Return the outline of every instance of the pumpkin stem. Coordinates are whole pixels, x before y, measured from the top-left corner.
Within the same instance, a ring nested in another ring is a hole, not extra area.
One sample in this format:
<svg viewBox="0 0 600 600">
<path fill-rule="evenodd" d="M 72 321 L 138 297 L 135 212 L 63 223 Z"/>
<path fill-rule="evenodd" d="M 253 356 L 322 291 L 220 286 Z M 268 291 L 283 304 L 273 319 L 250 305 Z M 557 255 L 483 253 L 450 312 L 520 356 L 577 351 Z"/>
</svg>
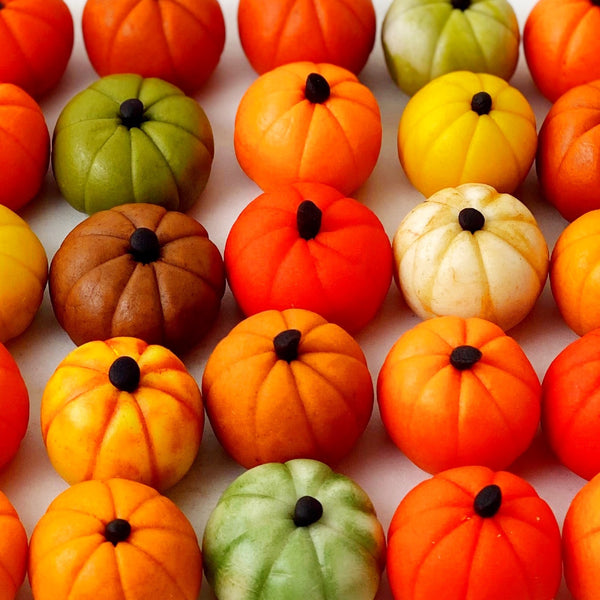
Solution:
<svg viewBox="0 0 600 600">
<path fill-rule="evenodd" d="M 475 497 L 473 506 L 476 513 L 480 516 L 486 518 L 492 517 L 497 513 L 501 506 L 502 500 L 502 495 L 500 487 L 494 484 L 483 487 Z"/>
<path fill-rule="evenodd" d="M 115 546 L 120 542 L 126 541 L 131 533 L 131 526 L 129 522 L 123 519 L 118 518 L 111 521 L 106 525 L 104 533 L 105 539 Z"/>
<path fill-rule="evenodd" d="M 482 358 L 482 353 L 478 348 L 468 345 L 462 345 L 453 349 L 449 359 L 452 366 L 459 370 L 465 370 L 469 369 Z"/>
<path fill-rule="evenodd" d="M 458 9 L 462 11 L 463 11 L 469 8 L 471 4 L 471 0 L 452 0 L 452 2 L 451 3 L 454 9 Z"/>
<path fill-rule="evenodd" d="M 275 336 L 273 343 L 276 355 L 279 359 L 287 361 L 288 363 L 298 358 L 298 348 L 301 337 L 301 331 L 294 329 L 289 329 L 282 332 Z"/>
<path fill-rule="evenodd" d="M 460 225 L 463 230 L 473 233 L 482 229 L 485 223 L 485 216 L 478 210 L 472 207 L 468 207 L 463 209 L 459 212 L 458 219 Z"/>
<path fill-rule="evenodd" d="M 129 251 L 135 261 L 146 264 L 159 260 L 161 247 L 157 236 L 155 232 L 145 227 L 141 227 L 134 230 L 129 240 L 130 247 Z"/>
<path fill-rule="evenodd" d="M 311 496 L 302 496 L 296 503 L 293 518 L 294 524 L 298 527 L 306 527 L 318 521 L 321 517 L 323 513 L 323 506 L 317 499 Z"/>
<path fill-rule="evenodd" d="M 305 94 L 306 99 L 313 103 L 324 103 L 330 96 L 330 87 L 326 79 L 321 75 L 317 73 L 310 73 L 306 79 Z"/>
<path fill-rule="evenodd" d="M 108 375 L 111 384 L 121 391 L 133 392 L 138 388 L 141 374 L 139 366 L 136 360 L 129 356 L 121 356 L 114 361 L 110 367 Z"/>
<path fill-rule="evenodd" d="M 322 218 L 322 212 L 316 204 L 310 200 L 305 200 L 298 205 L 297 214 L 297 227 L 299 234 L 303 239 L 308 240 L 315 238 L 320 231 Z"/>
<path fill-rule="evenodd" d="M 134 127 L 138 127 L 145 121 L 144 114 L 145 109 L 143 103 L 137 98 L 132 98 L 127 100 L 126 100 L 120 104 L 119 116 L 123 125 L 130 129 Z"/>
<path fill-rule="evenodd" d="M 489 93 L 483 91 L 477 93 L 473 95 L 471 103 L 471 109 L 479 115 L 487 114 L 491 111 L 492 107 L 492 99 Z"/>
</svg>

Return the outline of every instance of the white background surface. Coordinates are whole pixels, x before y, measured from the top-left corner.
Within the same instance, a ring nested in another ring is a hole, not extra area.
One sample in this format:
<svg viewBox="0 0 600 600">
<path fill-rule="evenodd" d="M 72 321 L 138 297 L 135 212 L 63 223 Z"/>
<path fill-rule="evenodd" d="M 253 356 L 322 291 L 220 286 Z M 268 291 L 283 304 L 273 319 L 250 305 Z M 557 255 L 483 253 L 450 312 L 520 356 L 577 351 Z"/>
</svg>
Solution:
<svg viewBox="0 0 600 600">
<path fill-rule="evenodd" d="M 56 323 L 47 292 L 32 326 L 23 335 L 7 344 L 19 366 L 29 389 L 31 412 L 28 432 L 14 461 L 0 475 L 0 486 L 17 509 L 29 535 L 51 501 L 67 486 L 50 465 L 41 437 L 39 411 L 43 388 L 59 362 L 75 346 Z M 233 131 L 235 112 L 240 98 L 256 76 L 242 52 L 237 33 L 236 0 L 221 0 L 227 28 L 227 42 L 219 66 L 203 90 L 196 95 L 213 126 L 216 152 L 209 184 L 197 205 L 190 211 L 206 228 L 222 253 L 229 229 L 242 208 L 260 192 L 240 169 L 233 152 Z M 391 0 L 374 0 L 377 13 L 377 42 L 360 79 L 372 89 L 380 105 L 384 129 L 382 150 L 376 167 L 368 182 L 354 195 L 379 216 L 391 238 L 404 215 L 424 198 L 407 182 L 397 158 L 396 135 L 399 119 L 408 98 L 395 87 L 386 70 L 380 40 L 381 23 Z M 386 532 L 396 505 L 415 484 L 430 476 L 411 464 L 387 438 L 375 406 L 370 425 L 353 452 L 336 469 L 357 481 L 370 495 Z M 227 456 L 216 441 L 207 420 L 198 459 L 186 477 L 166 494 L 184 511 L 201 539 L 206 520 L 223 489 L 244 470 Z M 548 285 L 528 319 L 509 332 L 523 347 L 541 379 L 552 359 L 576 337 L 561 321 Z M 553 509 L 561 526 L 571 499 L 585 482 L 557 463 L 539 434 L 530 449 L 509 469 L 528 480 Z M 86 216 L 76 211 L 61 198 L 49 171 L 42 194 L 20 212 L 41 239 L 50 260 L 66 235 Z M 420 322 L 403 304 L 393 283 L 379 316 L 356 337 L 366 354 L 374 383 L 385 356 L 400 334 Z M 63 106 L 71 97 L 96 79 L 85 52 L 81 34 L 82 0 L 67 0 L 75 22 L 75 47 L 67 70 L 59 86 L 41 101 L 50 133 Z M 206 359 L 216 343 L 242 318 L 228 289 L 223 302 L 219 321 L 203 342 L 183 359 L 188 368 L 200 383 Z M 551 249 L 567 222 L 541 199 L 534 167 L 522 187 L 514 194 L 533 211 Z M 534 88 L 521 48 L 519 67 L 511 82 L 525 94 L 536 112 L 539 128 L 550 106 Z M 534 0 L 515 0 L 514 7 L 522 30 Z M 392 599 L 385 576 L 377 600 Z M 27 582 L 18 595 L 19 600 L 32 599 Z M 215 598 L 205 581 L 200 598 Z M 557 598 L 565 600 L 571 597 L 563 585 Z"/>
</svg>

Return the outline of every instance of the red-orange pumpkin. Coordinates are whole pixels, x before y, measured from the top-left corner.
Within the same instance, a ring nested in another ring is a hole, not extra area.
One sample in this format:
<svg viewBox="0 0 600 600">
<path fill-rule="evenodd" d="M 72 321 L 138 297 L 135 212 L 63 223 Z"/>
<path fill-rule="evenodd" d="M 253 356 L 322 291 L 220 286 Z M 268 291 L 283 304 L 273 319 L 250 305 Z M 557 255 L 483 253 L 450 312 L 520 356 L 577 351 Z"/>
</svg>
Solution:
<svg viewBox="0 0 600 600">
<path fill-rule="evenodd" d="M 294 182 L 308 181 L 328 184 L 345 194 L 351 194 L 365 182 L 374 168 L 381 148 L 382 131 L 380 111 L 375 96 L 353 73 L 341 67 L 325 63 L 297 62 L 278 67 L 260 76 L 248 89 L 242 98 L 237 111 L 234 130 L 234 147 L 239 164 L 249 177 L 266 191 Z"/>
<path fill-rule="evenodd" d="M 312 458 L 332 465 L 349 453 L 366 427 L 371 415 L 373 403 L 373 385 L 363 352 L 357 342 L 344 330 L 313 312 L 301 309 L 289 309 L 283 311 L 269 310 L 250 316 L 235 327 L 216 346 L 207 361 L 202 381 L 202 390 L 207 413 L 216 436 L 230 455 L 246 468 L 269 462 L 283 462 L 296 458 Z"/>
<path fill-rule="evenodd" d="M 387 571 L 391 589 L 395 598 L 405 600 L 462 600 L 469 599 L 502 600 L 547 600 L 556 596 L 561 580 L 561 539 L 558 523 L 550 507 L 524 479 L 504 471 L 495 472 L 480 465 L 447 470 L 417 485 L 403 498 L 393 516 L 388 533 Z"/>
<path fill-rule="evenodd" d="M 227 238 L 224 255 L 228 281 L 236 299 L 245 314 L 249 315 L 269 309 L 304 308 L 318 313 L 327 320 L 338 324 L 351 333 L 360 330 L 375 316 L 387 293 L 392 279 L 392 254 L 390 241 L 379 219 L 369 208 L 326 185 L 310 183 L 297 183 L 263 194 L 248 204 L 234 223 Z"/>
<path fill-rule="evenodd" d="M 413 462 L 426 471 L 433 473 L 455 467 L 477 464 L 496 469 L 505 469 L 529 447 L 539 425 L 541 406 L 541 387 L 536 372 L 518 343 L 495 324 L 479 318 L 463 318 L 450 316 L 426 320 L 403 334 L 388 353 L 378 377 L 378 402 L 383 423 L 392 440 Z"/>
<path fill-rule="evenodd" d="M 252 67 L 260 74 L 287 63 L 305 60 L 314 62 L 336 64 L 358 74 L 362 70 L 374 46 L 376 31 L 376 15 L 372 0 L 267 0 L 240 0 L 238 7 L 238 27 L 241 44 Z"/>
</svg>

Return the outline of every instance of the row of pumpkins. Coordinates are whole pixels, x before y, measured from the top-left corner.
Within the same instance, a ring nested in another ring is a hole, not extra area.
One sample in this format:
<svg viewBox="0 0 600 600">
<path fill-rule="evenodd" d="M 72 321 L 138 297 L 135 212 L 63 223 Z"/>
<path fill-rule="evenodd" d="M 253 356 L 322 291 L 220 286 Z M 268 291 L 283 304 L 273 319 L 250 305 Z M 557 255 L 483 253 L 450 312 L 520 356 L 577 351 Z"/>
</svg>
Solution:
<svg viewBox="0 0 600 600">
<path fill-rule="evenodd" d="M 219 598 L 313 598 L 315 581 L 322 582 L 322 598 L 374 598 L 385 565 L 393 593 L 403 598 L 475 593 L 487 598 L 554 597 L 560 581 L 562 553 L 568 584 L 576 599 L 594 598 L 595 511 L 600 485 L 595 478 L 577 495 L 565 521 L 562 545 L 557 523 L 547 505 L 519 477 L 499 472 L 527 448 L 544 410 L 544 430 L 561 461 L 588 479 L 599 470 L 592 419 L 594 381 L 589 372 L 599 345 L 592 274 L 597 261 L 595 201 L 584 194 L 593 186 L 578 179 L 586 163 L 578 146 L 593 117 L 578 110 L 584 101 L 593 113 L 594 82 L 568 93 L 555 104 L 538 138 L 528 101 L 498 76 L 461 71 L 443 75 L 414 92 L 399 125 L 399 157 L 410 181 L 430 199 L 406 216 L 391 245 L 374 213 L 348 196 L 368 178 L 380 153 L 381 121 L 375 97 L 350 72 L 321 57 L 280 67 L 264 62 L 270 42 L 281 46 L 281 21 L 260 2 L 240 2 L 240 36 L 251 64 L 261 75 L 241 101 L 234 142 L 241 167 L 266 191 L 241 214 L 230 232 L 223 261 L 202 226 L 181 213 L 197 199 L 209 175 L 213 149 L 211 127 L 198 105 L 163 79 L 193 93 L 216 67 L 225 40 L 218 4 L 212 0 L 187 8 L 210 13 L 211 44 L 180 22 L 176 8 L 164 17 L 178 34 L 168 52 L 184 62 L 182 81 L 118 59 L 164 66 L 163 47 L 149 48 L 145 40 L 161 27 L 154 12 L 145 19 L 134 2 L 120 2 L 109 20 L 102 2 L 87 2 L 82 25 L 88 54 L 101 79 L 71 101 L 57 122 L 51 160 L 63 197 L 90 216 L 68 236 L 54 258 L 48 275 L 56 318 L 79 346 L 63 360 L 49 381 L 42 400 L 42 434 L 54 467 L 72 486 L 53 502 L 32 535 L 28 563 L 35 600 L 138 593 L 137 598 L 164 597 L 197 598 L 203 567 Z M 416 464 L 435 474 L 404 498 L 389 528 L 387 545 L 369 500 L 356 484 L 326 467 L 346 454 L 365 428 L 374 402 L 372 379 L 352 333 L 365 326 L 377 311 L 394 275 L 413 311 L 429 319 L 405 334 L 390 351 L 376 383 L 382 419 L 392 439 Z M 205 408 L 221 444 L 248 470 L 226 490 L 207 526 L 201 551 L 189 522 L 160 492 L 180 479 L 197 455 Z M 40 304 L 48 273 L 45 252 L 25 223 L 8 209 L 1 212 L 8 281 L 23 281 L 28 307 L 7 284 L 2 342 L 24 331 Z M 541 385 L 523 352 L 505 332 L 527 315 L 545 283 L 549 266 L 553 292 L 566 322 L 583 337 L 557 356 Z M 37 151 L 36 164 L 10 168 L 5 205 L 16 211 L 33 197 L 50 161 L 49 138 L 40 110 L 18 87 L 5 83 L 0 91 L 18 110 L 6 121 Z M 556 78 L 554 47 L 535 36 L 575 20 L 556 17 L 556 10 L 575 10 L 544 0 L 529 19 L 524 42 L 532 76 L 552 101 L 579 81 L 570 67 L 568 83 Z M 217 315 L 226 277 L 247 318 L 218 344 L 207 363 L 200 390 L 177 356 L 201 338 Z M 547 246 L 530 212 L 511 195 L 530 169 L 537 147 L 541 188 L 572 225 L 564 231 L 549 264 Z M 9 502 L 3 498 L 1 556 L 10 574 L 0 589 L 11 600 L 26 573 L 27 539 Z M 13 420 L 2 440 L 4 465 L 13 457 L 28 421 L 27 390 L 8 352 L 2 358 L 7 384 L 14 388 Z M 41 81 L 21 85 L 36 97 L 48 93 L 62 75 L 70 54 L 68 12 L 46 1 L 42 9 L 59 27 L 63 61 L 51 58 Z M 494 412 L 473 403 L 460 427 L 456 427 L 456 401 L 483 394 L 494 397 Z M 345 52 L 363 50 L 350 69 L 359 72 L 373 45 L 374 23 L 361 44 L 337 44 Z M 30 28 L 25 35 L 43 46 L 32 54 L 52 58 L 53 39 Z M 152 173 L 131 179 L 131 149 L 152 165 Z M 112 34 L 142 28 L 143 52 Z M 315 396 L 329 401 L 317 422 L 305 420 L 317 410 L 308 404 Z M 581 50 L 574 60 L 588 76 L 597 64 Z M 448 294 L 447 278 L 458 274 L 473 283 Z M 173 287 L 165 306 L 148 278 Z M 468 315 L 445 317 L 448 299 L 454 307 L 468 302 Z M 384 24 L 391 70 L 394 20 Z M 290 139 L 281 133 L 294 118 L 305 126 Z M 138 201 L 158 189 L 166 208 Z M 198 62 L 184 45 L 193 39 L 207 60 Z M 243 428 L 230 414 L 246 398 Z M 296 41 L 317 39 L 293 30 L 290 47 L 308 47 Z M 269 437 L 248 435 L 275 425 L 280 428 Z M 291 297 L 302 298 L 303 309 L 286 310 Z M 123 442 L 121 426 L 133 427 L 136 435 Z M 177 155 L 167 170 L 157 155 Z M 106 130 L 89 134 L 107 113 Z M 320 245 L 323 255 L 311 262 L 310 249 Z M 276 527 L 279 544 L 263 543 Z M 153 142 L 137 146 L 139 129 Z M 4 1 L 0 17 L 20 1 Z M 495 168 L 489 154 L 513 168 Z M 9 156 L 13 166 L 20 155 L 17 143 Z M 272 114 L 267 133 L 256 127 Z M 145 27 L 120 27 L 130 18 Z M 322 282 L 332 282 L 325 304 Z M 286 3 L 268 2 L 275 14 Z M 125 189 L 141 196 L 118 197 Z M 266 151 L 251 144 L 261 137 Z M 390 9 L 403 14 L 398 0 Z M 300 282 L 296 272 L 312 274 Z"/>
</svg>

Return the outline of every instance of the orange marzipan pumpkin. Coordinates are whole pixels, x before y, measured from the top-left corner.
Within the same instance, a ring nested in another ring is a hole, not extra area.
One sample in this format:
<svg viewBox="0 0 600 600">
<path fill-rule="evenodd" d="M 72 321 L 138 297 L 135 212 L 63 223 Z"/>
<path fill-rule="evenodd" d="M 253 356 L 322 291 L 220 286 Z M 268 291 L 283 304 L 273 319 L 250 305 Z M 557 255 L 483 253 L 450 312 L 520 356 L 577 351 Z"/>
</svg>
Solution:
<svg viewBox="0 0 600 600">
<path fill-rule="evenodd" d="M 455 467 L 477 464 L 496 469 L 505 469 L 529 447 L 539 426 L 541 407 L 541 386 L 535 370 L 517 342 L 496 325 L 483 319 L 448 316 L 430 319 L 422 322 L 402 335 L 390 350 L 379 373 L 377 388 L 380 412 L 385 428 L 396 445 L 419 467 L 431 473 Z"/>
<path fill-rule="evenodd" d="M 372 0 L 342 0 L 335 2 L 328 0 L 252 0 L 240 0 L 238 7 L 238 30 L 243 49 L 252 67 L 260 74 L 287 63 L 305 60 L 338 65 L 358 74 L 365 65 L 374 45 L 376 33 L 376 15 Z"/>
<path fill-rule="evenodd" d="M 403 600 L 463 600 L 468 597 L 490 600 L 546 600 L 554 597 L 560 585 L 562 571 L 560 529 L 551 508 L 524 479 L 506 471 L 494 471 L 482 466 L 466 466 L 444 471 L 420 483 L 403 498 L 393 516 L 388 533 L 387 574 L 394 597 Z"/>
<path fill-rule="evenodd" d="M 363 352 L 356 341 L 346 331 L 311 311 L 300 309 L 290 309 L 282 311 L 269 310 L 250 316 L 236 326 L 217 345 L 209 357 L 203 374 L 202 389 L 207 413 L 216 436 L 226 450 L 234 459 L 247 468 L 268 462 L 283 462 L 295 458 L 314 458 L 330 465 L 337 462 L 350 451 L 366 427 L 373 408 L 373 385 Z"/>
<path fill-rule="evenodd" d="M 123 479 L 109 479 L 104 481 L 87 481 L 73 485 L 57 496 L 35 526 L 30 539 L 29 566 L 29 578 L 34 598 L 38 600 L 82 600 L 93 598 L 140 600 L 167 598 L 174 600 L 196 600 L 200 591 L 202 578 L 202 556 L 194 529 L 182 511 L 169 499 L 152 488 L 137 482 Z"/>
<path fill-rule="evenodd" d="M 0 547 L 0 600 L 14 600 L 25 578 L 27 565 L 28 545 L 27 533 L 13 505 L 4 493 L 0 492 Z"/>
<path fill-rule="evenodd" d="M 372 92 L 351 72 L 341 67 L 327 63 L 297 62 L 280 66 L 260 76 L 247 90 L 241 100 L 236 114 L 234 130 L 234 148 L 239 164 L 249 177 L 266 191 L 279 186 L 300 181 L 310 181 L 328 184 L 345 194 L 353 193 L 367 180 L 375 166 L 381 148 L 382 132 L 381 117 L 378 104 Z"/>
</svg>

